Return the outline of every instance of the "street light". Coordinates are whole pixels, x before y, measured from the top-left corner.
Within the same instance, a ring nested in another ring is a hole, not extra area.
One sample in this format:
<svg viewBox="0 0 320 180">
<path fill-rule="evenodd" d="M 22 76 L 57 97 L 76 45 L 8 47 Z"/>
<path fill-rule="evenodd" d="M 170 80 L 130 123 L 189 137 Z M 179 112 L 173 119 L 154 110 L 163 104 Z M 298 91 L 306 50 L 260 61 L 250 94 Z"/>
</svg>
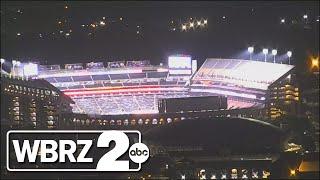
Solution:
<svg viewBox="0 0 320 180">
<path fill-rule="evenodd" d="M 287 54 L 287 55 L 289 59 L 289 66 L 290 64 L 290 59 L 292 55 L 292 51 L 288 51 Z"/>
<path fill-rule="evenodd" d="M 267 56 L 268 52 L 268 49 L 264 48 L 263 51 L 264 56 L 265 54 L 265 63 L 266 61 Z"/>
<path fill-rule="evenodd" d="M 250 60 L 252 60 L 252 54 L 254 50 L 254 47 L 248 47 L 248 51 L 250 55 Z"/>
<path fill-rule="evenodd" d="M 275 62 L 275 57 L 277 54 L 277 50 L 275 49 L 272 50 L 272 54 L 274 57 L 274 64 Z"/>
</svg>

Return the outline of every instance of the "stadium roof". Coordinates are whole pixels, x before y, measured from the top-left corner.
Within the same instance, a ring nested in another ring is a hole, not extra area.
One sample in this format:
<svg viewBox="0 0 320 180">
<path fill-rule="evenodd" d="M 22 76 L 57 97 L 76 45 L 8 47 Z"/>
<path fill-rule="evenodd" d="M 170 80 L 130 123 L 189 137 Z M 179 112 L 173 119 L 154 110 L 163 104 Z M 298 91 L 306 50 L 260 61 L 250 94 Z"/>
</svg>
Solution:
<svg viewBox="0 0 320 180">
<path fill-rule="evenodd" d="M 266 62 L 235 59 L 222 59 L 208 58 L 204 63 L 198 71 L 192 80 L 214 81 L 218 82 L 221 81 L 240 86 L 256 89 L 267 89 L 269 85 L 270 85 L 293 69 L 294 67 L 293 65 L 272 63 Z"/>
</svg>

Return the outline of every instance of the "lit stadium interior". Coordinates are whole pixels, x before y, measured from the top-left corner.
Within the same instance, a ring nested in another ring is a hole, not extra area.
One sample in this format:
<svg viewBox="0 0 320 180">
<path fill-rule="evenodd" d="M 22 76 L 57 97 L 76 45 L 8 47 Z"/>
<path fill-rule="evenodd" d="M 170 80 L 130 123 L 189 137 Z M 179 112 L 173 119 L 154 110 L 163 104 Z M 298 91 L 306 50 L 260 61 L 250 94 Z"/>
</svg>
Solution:
<svg viewBox="0 0 320 180">
<path fill-rule="evenodd" d="M 153 66 L 147 61 L 128 61 L 131 63 L 117 62 L 109 63 L 106 68 L 100 63 L 88 63 L 85 69 L 82 64 L 65 65 L 65 69 L 53 68 L 58 66 L 42 67 L 37 78 L 43 78 L 61 90 L 75 101 L 72 112 L 90 114 L 110 115 L 117 114 L 147 114 L 158 113 L 158 100 L 168 98 L 208 96 L 220 95 L 227 96 L 228 100 L 228 109 L 237 109 L 255 107 L 260 108 L 264 107 L 265 97 L 268 87 L 273 83 L 293 69 L 293 65 L 235 59 L 207 59 L 198 71 L 192 64 L 197 62 L 191 61 L 191 57 L 184 58 L 178 56 L 173 58 L 169 56 L 168 66 Z"/>
</svg>

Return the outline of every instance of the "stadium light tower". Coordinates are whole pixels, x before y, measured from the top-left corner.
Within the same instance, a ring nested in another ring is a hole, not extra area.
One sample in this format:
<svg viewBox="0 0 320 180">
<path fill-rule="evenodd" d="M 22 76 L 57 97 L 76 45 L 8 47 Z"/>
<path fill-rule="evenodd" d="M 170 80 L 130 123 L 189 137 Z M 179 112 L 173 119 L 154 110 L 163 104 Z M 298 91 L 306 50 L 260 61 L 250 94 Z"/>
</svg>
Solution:
<svg viewBox="0 0 320 180">
<path fill-rule="evenodd" d="M 15 66 L 20 66 L 21 62 L 20 61 L 12 60 L 12 72 L 14 76 L 15 74 Z"/>
<path fill-rule="evenodd" d="M 252 54 L 254 51 L 254 47 L 248 47 L 248 51 L 250 55 L 250 60 L 252 60 Z"/>
<path fill-rule="evenodd" d="M 273 61 L 275 64 L 275 56 L 277 55 L 277 51 L 278 50 L 274 49 L 272 51 L 273 58 L 274 56 L 274 61 Z"/>
<path fill-rule="evenodd" d="M 265 56 L 265 62 L 266 62 L 268 51 L 268 49 L 264 48 L 263 51 L 262 51 Z"/>
<path fill-rule="evenodd" d="M 289 59 L 289 66 L 290 64 L 290 59 L 292 55 L 292 51 L 288 51 L 287 54 L 287 55 Z"/>
</svg>

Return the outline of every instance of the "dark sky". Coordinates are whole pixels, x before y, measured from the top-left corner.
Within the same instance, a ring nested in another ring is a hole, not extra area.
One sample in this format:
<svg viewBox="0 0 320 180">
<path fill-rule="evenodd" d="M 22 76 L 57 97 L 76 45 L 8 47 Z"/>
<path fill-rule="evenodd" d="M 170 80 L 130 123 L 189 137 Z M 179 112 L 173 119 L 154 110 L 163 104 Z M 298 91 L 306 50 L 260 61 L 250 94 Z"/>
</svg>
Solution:
<svg viewBox="0 0 320 180">
<path fill-rule="evenodd" d="M 148 59 L 154 64 L 166 61 L 168 55 L 178 53 L 190 54 L 201 63 L 208 57 L 222 57 L 226 58 L 235 57 L 246 49 L 250 45 L 254 45 L 258 54 L 265 46 L 270 49 L 277 48 L 279 55 L 283 55 L 289 50 L 293 51 L 293 62 L 303 65 L 308 53 L 319 53 L 319 22 L 315 21 L 319 18 L 319 1 L 285 1 L 275 2 L 269 1 L 247 2 L 243 1 L 233 2 L 146 2 L 105 2 L 101 1 L 93 2 L 28 2 L 1 2 L 1 57 L 7 59 L 29 60 L 33 59 L 45 61 L 49 64 L 80 62 Z M 190 17 L 198 19 L 203 18 L 209 20 L 206 28 L 182 32 L 180 30 L 170 31 L 173 26 L 169 23 L 173 20 L 177 29 L 181 29 L 181 23 L 187 22 Z M 102 17 L 106 17 L 106 27 L 94 29 L 80 27 L 82 25 L 100 21 Z M 64 31 L 72 29 L 68 38 L 59 34 L 60 29 Z M 286 22 L 282 25 L 280 22 L 281 18 L 285 18 Z M 307 22 L 303 18 L 304 13 L 308 15 Z M 59 25 L 57 21 L 63 21 L 63 26 Z M 122 17 L 122 22 L 118 19 Z M 21 32 L 21 36 L 16 35 Z"/>
</svg>

